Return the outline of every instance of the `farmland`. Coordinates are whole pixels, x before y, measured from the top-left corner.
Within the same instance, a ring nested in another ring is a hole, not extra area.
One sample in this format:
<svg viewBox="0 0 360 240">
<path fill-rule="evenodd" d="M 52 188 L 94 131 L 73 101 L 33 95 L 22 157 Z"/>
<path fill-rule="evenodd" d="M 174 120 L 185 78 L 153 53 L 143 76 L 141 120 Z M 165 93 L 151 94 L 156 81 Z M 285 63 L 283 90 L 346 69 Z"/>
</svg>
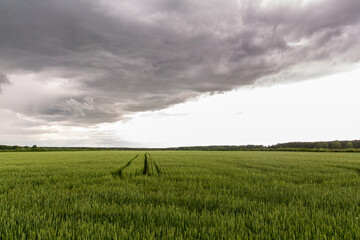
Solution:
<svg viewBox="0 0 360 240">
<path fill-rule="evenodd" d="M 161 171 L 156 174 L 131 174 L 144 172 L 139 162 L 129 162 L 138 155 L 146 157 L 146 153 L 137 151 L 80 151 L 78 152 L 48 152 L 0 153 L 0 239 L 201 239 L 360 239 L 360 155 L 356 153 L 259 152 L 211 152 L 189 151 L 150 151 L 154 171 L 156 163 Z"/>
</svg>

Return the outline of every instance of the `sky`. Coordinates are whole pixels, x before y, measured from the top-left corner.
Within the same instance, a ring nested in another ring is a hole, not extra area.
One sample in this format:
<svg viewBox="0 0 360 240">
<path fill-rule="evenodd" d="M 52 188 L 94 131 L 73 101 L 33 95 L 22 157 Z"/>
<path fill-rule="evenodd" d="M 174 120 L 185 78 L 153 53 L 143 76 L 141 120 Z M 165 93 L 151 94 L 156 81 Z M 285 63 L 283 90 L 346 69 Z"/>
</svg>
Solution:
<svg viewBox="0 0 360 240">
<path fill-rule="evenodd" d="M 129 1 L 114 0 L 0 0 L 0 144 L 13 145 L 126 147 L 163 147 L 205 145 L 221 145 L 272 144 L 291 141 L 315 141 L 360 139 L 360 99 L 358 92 L 360 88 L 360 1 L 356 0 L 166 0 Z"/>
</svg>

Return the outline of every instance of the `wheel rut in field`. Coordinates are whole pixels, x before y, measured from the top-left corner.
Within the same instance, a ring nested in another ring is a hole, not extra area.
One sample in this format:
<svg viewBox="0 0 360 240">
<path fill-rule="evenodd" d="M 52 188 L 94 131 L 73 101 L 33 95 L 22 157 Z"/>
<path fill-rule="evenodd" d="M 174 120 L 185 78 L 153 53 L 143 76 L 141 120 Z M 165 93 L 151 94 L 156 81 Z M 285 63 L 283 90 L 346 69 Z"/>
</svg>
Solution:
<svg viewBox="0 0 360 240">
<path fill-rule="evenodd" d="M 149 176 L 153 176 L 158 175 L 163 173 L 163 172 L 158 165 L 152 158 L 150 153 L 148 152 L 144 154 L 138 154 L 133 158 L 129 160 L 126 164 L 117 170 L 112 172 L 113 177 L 114 176 L 121 177 L 129 177 L 141 175 Z"/>
</svg>

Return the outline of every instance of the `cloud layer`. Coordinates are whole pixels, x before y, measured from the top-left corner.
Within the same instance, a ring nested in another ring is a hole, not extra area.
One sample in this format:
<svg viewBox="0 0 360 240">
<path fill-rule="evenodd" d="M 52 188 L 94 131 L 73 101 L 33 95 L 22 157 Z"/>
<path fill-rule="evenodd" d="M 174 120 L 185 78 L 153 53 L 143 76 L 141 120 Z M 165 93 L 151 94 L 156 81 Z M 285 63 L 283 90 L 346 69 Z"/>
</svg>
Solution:
<svg viewBox="0 0 360 240">
<path fill-rule="evenodd" d="M 1 87 L 1 85 L 9 84 L 10 83 L 6 75 L 5 75 L 0 72 L 0 94 L 2 90 Z"/>
<path fill-rule="evenodd" d="M 161 109 L 207 92 L 227 91 L 245 85 L 255 84 L 261 81 L 278 81 L 299 80 L 331 72 L 360 61 L 360 0 L 275 1 L 247 0 L 242 1 L 228 0 L 224 1 L 210 0 L 193 1 L 189 0 L 136 0 L 130 1 L 98 0 L 0 0 L 0 90 L 0 108 L 6 109 L 47 122 L 69 125 L 79 124 L 86 125 L 121 120 L 128 113 Z"/>
</svg>

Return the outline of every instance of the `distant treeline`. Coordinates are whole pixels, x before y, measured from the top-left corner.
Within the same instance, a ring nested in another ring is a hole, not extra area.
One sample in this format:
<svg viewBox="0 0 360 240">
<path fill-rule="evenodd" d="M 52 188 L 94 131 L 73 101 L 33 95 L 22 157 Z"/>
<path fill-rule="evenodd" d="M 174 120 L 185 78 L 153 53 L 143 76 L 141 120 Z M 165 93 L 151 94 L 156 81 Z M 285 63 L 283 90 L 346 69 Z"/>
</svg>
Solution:
<svg viewBox="0 0 360 240">
<path fill-rule="evenodd" d="M 178 151 L 176 150 L 183 151 L 187 150 L 210 151 L 239 151 L 262 150 L 266 150 L 267 147 L 260 145 L 255 145 L 233 146 L 227 146 L 229 145 L 221 146 L 197 146 L 181 147 L 159 148 L 139 148 L 117 147 L 108 148 L 96 147 L 39 147 L 35 145 L 31 147 L 27 146 L 14 146 L 0 145 L 0 151 L 27 151 L 31 152 L 48 151 L 89 151 L 112 150 L 124 150 L 139 151 L 162 150 L 171 150 Z"/>
<path fill-rule="evenodd" d="M 275 149 L 288 149 L 286 148 L 295 149 L 308 149 L 317 150 L 322 149 L 327 150 L 325 149 L 332 150 L 340 150 L 349 149 L 347 150 L 356 149 L 360 149 L 360 140 L 353 140 L 349 141 L 331 141 L 311 142 L 297 142 L 281 143 L 274 145 L 268 147 L 268 148 Z"/>
<path fill-rule="evenodd" d="M 126 150 L 139 151 L 162 150 L 185 151 L 183 150 L 192 151 L 261 151 L 307 151 L 326 152 L 330 151 L 335 152 L 360 152 L 360 140 L 352 140 L 348 141 L 332 141 L 310 142 L 295 142 L 281 143 L 274 145 L 267 146 L 261 145 L 249 145 L 231 146 L 227 145 L 219 146 L 193 146 L 183 147 L 161 148 L 139 148 L 115 147 L 111 148 L 91 147 L 38 147 L 36 144 L 31 147 L 27 146 L 14 146 L 0 145 L 0 152 L 20 152 L 24 151 L 25 152 L 54 151 L 89 151 L 112 150 Z"/>
<path fill-rule="evenodd" d="M 7 152 L 15 151 L 17 152 L 22 151 L 27 152 L 33 152 L 54 151 L 90 151 L 111 150 L 147 150 L 144 148 L 119 148 L 113 147 L 109 148 L 101 147 L 39 147 L 36 145 L 31 146 L 33 147 L 25 146 L 18 146 L 16 145 L 12 146 L 4 145 L 0 145 L 0 152 L 4 151 Z"/>
</svg>

